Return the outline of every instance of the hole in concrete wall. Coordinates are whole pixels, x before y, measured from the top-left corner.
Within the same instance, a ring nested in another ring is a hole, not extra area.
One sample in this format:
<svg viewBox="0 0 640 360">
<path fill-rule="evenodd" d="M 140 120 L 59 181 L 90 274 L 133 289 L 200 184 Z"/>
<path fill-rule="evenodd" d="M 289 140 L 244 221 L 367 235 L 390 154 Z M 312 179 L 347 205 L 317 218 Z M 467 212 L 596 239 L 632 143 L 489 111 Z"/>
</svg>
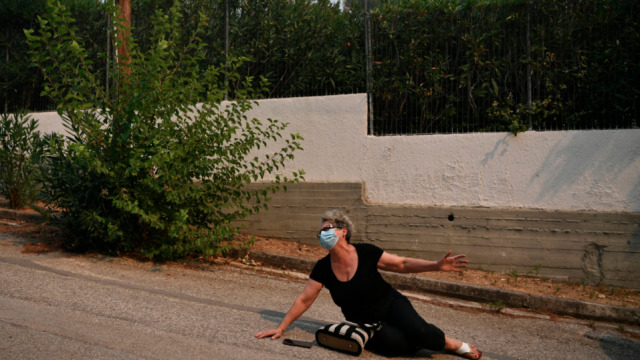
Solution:
<svg viewBox="0 0 640 360">
<path fill-rule="evenodd" d="M 450 221 L 454 221 L 455 219 L 455 217 L 453 213 L 450 213 L 448 216 L 448 220 Z"/>
</svg>

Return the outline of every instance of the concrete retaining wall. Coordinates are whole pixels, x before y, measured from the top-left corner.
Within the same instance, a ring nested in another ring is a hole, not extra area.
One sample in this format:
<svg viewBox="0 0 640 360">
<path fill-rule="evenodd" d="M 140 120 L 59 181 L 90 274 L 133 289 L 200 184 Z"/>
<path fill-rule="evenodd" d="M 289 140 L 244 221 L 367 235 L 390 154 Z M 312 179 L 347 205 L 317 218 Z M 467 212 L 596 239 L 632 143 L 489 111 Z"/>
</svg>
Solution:
<svg viewBox="0 0 640 360">
<path fill-rule="evenodd" d="M 631 213 L 581 212 L 571 211 L 548 211 L 544 210 L 430 206 L 387 206 L 366 204 L 362 199 L 363 188 L 360 183 L 303 183 L 288 186 L 288 190 L 274 195 L 268 211 L 241 222 L 245 233 L 316 245 L 315 232 L 318 228 L 321 214 L 327 209 L 340 208 L 349 214 L 357 227 L 351 241 L 373 243 L 392 253 L 409 256 L 436 260 L 450 249 L 457 253 L 467 254 L 473 268 L 499 272 L 535 275 L 558 280 L 592 284 L 602 284 L 640 290 L 640 215 Z"/>
</svg>

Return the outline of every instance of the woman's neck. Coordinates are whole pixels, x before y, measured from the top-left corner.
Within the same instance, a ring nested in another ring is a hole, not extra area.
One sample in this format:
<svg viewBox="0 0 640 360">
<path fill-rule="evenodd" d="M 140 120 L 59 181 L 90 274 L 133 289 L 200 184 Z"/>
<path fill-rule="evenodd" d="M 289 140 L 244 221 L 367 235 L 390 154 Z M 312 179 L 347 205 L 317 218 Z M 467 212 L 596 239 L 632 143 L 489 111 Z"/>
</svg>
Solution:
<svg viewBox="0 0 640 360">
<path fill-rule="evenodd" d="M 355 251 L 355 247 L 346 241 L 341 239 L 334 247 L 330 252 L 331 257 L 332 261 L 338 261 L 338 262 L 342 261 L 349 260 Z"/>
</svg>

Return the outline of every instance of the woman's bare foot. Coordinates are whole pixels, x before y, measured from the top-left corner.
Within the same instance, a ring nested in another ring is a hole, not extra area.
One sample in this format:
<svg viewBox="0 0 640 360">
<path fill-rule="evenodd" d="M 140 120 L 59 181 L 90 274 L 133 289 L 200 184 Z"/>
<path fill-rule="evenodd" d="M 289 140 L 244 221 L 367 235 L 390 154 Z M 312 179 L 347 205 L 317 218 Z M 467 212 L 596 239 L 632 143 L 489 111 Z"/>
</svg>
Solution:
<svg viewBox="0 0 640 360">
<path fill-rule="evenodd" d="M 450 338 L 445 335 L 445 350 L 455 353 L 463 357 L 474 360 L 479 360 L 482 356 L 482 352 L 473 346 L 456 339 Z"/>
<path fill-rule="evenodd" d="M 470 352 L 465 352 L 458 355 L 460 355 L 464 357 L 469 359 L 476 360 L 480 359 L 482 356 L 482 352 L 480 351 L 472 345 L 468 345 L 470 349 Z"/>
<path fill-rule="evenodd" d="M 457 354 L 464 357 L 468 359 L 477 360 L 481 358 L 482 356 L 482 351 L 478 350 L 475 346 L 471 345 L 466 345 L 470 348 L 466 349 L 468 348 L 463 349 L 462 347 L 456 351 L 456 355 Z"/>
</svg>

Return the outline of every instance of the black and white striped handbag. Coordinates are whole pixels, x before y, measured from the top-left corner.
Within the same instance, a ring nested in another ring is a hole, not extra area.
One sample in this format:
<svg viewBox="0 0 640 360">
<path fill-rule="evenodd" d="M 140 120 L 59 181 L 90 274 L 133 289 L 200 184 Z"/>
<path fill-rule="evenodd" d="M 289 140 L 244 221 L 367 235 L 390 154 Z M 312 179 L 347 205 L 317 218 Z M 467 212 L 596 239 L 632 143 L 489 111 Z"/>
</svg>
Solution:
<svg viewBox="0 0 640 360">
<path fill-rule="evenodd" d="M 330 349 L 340 351 L 349 354 L 357 356 L 361 354 L 366 344 L 373 335 L 375 330 L 379 329 L 380 325 L 378 324 L 371 325 L 367 324 L 362 325 L 346 321 L 338 324 L 330 324 L 321 328 L 316 331 L 316 340 L 319 345 Z"/>
</svg>

